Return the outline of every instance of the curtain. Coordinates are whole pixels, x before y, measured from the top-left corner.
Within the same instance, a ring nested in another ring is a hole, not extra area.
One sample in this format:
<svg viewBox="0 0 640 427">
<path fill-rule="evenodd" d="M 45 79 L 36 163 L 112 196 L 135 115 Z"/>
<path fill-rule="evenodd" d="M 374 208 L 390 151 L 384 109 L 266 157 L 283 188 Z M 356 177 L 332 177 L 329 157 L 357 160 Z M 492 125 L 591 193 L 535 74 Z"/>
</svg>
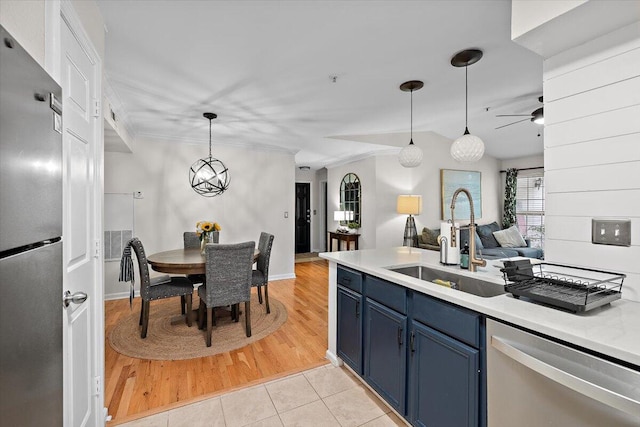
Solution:
<svg viewBox="0 0 640 427">
<path fill-rule="evenodd" d="M 504 229 L 508 228 L 517 223 L 516 212 L 516 198 L 517 180 L 518 170 L 514 168 L 509 168 L 506 172 L 505 194 L 502 225 Z"/>
</svg>

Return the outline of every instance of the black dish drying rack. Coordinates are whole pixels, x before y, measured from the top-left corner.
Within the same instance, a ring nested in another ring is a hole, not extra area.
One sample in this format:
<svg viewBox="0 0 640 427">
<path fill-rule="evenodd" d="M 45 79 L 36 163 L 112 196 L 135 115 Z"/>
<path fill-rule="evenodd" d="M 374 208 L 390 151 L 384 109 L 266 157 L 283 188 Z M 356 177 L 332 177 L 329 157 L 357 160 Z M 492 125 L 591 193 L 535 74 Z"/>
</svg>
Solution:
<svg viewBox="0 0 640 427">
<path fill-rule="evenodd" d="M 516 261 L 504 261 L 503 273 L 505 281 L 505 289 L 517 298 L 526 297 L 532 300 L 571 311 L 575 313 L 588 311 L 621 298 L 621 291 L 623 282 L 626 275 L 620 273 L 549 263 L 531 264 L 529 260 L 518 260 Z"/>
</svg>

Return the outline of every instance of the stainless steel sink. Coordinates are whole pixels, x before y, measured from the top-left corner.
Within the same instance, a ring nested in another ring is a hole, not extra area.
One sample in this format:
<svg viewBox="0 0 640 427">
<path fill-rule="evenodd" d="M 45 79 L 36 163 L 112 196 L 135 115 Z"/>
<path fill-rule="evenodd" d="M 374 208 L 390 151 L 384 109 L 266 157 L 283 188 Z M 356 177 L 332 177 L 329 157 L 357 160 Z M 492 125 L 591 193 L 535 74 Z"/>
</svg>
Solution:
<svg viewBox="0 0 640 427">
<path fill-rule="evenodd" d="M 438 270 L 423 266 L 407 266 L 405 267 L 390 268 L 389 270 L 427 281 L 433 282 L 439 280 L 455 283 L 452 288 L 481 297 L 492 297 L 505 294 L 504 284 L 495 283 L 452 273 Z"/>
</svg>

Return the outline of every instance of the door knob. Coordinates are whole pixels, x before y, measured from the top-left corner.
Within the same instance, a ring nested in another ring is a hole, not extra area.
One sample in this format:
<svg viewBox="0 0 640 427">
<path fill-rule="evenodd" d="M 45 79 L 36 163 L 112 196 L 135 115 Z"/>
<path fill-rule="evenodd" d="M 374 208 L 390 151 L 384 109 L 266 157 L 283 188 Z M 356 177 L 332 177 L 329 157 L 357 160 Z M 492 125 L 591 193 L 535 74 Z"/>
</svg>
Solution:
<svg viewBox="0 0 640 427">
<path fill-rule="evenodd" d="M 63 299 L 63 303 L 65 307 L 68 307 L 71 302 L 75 304 L 82 304 L 87 298 L 88 297 L 86 293 L 82 292 L 77 292 L 73 294 L 68 290 L 64 293 Z"/>
</svg>

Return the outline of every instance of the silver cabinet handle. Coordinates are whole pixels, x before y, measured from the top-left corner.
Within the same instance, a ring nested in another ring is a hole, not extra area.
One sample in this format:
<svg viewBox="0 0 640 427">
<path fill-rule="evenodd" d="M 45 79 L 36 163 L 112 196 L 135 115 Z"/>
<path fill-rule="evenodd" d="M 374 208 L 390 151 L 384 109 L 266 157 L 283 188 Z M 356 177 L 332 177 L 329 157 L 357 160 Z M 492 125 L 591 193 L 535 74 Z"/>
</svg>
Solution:
<svg viewBox="0 0 640 427">
<path fill-rule="evenodd" d="M 63 299 L 63 303 L 65 307 L 68 307 L 72 301 L 75 304 L 82 304 L 88 297 L 86 293 L 82 292 L 77 292 L 73 294 L 68 290 L 64 293 Z"/>
<path fill-rule="evenodd" d="M 508 343 L 507 340 L 496 336 L 491 336 L 491 343 L 492 347 L 525 366 L 555 382 L 616 409 L 623 411 L 634 416 L 640 416 L 640 402 L 630 397 L 608 389 L 567 372 L 541 360 L 514 346 Z"/>
</svg>

